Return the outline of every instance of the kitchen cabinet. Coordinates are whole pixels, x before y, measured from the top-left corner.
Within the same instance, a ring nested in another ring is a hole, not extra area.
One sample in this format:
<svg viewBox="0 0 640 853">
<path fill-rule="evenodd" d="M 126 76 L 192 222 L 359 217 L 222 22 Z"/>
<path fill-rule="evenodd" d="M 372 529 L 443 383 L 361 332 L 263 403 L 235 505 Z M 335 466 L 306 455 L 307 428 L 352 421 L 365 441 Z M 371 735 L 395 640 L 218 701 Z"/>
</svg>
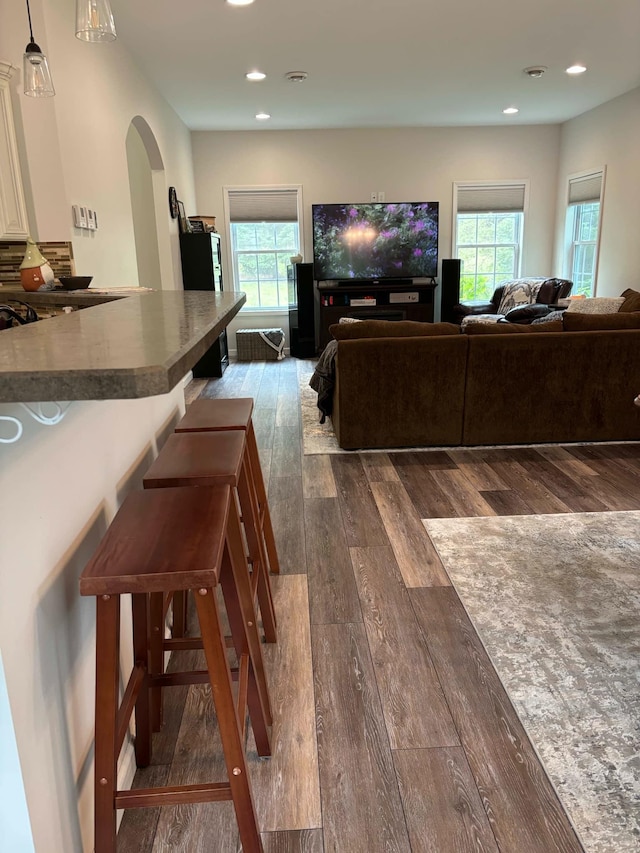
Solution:
<svg viewBox="0 0 640 853">
<path fill-rule="evenodd" d="M 28 222 L 16 138 L 11 101 L 10 81 L 14 68 L 9 63 L 0 61 L 0 239 L 10 240 L 27 238 L 28 232 Z"/>
</svg>

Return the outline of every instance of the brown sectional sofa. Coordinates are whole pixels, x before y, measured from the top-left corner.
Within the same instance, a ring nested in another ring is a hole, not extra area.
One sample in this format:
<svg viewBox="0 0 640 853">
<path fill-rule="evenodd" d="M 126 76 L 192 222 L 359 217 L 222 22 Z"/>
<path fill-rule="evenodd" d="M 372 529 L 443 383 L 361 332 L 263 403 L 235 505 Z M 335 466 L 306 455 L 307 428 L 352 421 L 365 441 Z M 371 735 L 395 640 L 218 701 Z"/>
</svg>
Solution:
<svg viewBox="0 0 640 853">
<path fill-rule="evenodd" d="M 584 330 L 568 332 L 561 321 L 509 330 L 495 326 L 464 335 L 456 324 L 414 324 L 374 321 L 330 328 L 338 340 L 332 420 L 339 445 L 346 449 L 413 446 L 515 444 L 616 440 L 640 440 L 640 409 L 632 404 L 640 389 L 640 303 L 632 318 L 622 322 L 617 315 L 599 315 L 565 323 Z M 425 335 L 403 333 L 402 326 L 421 326 Z"/>
</svg>

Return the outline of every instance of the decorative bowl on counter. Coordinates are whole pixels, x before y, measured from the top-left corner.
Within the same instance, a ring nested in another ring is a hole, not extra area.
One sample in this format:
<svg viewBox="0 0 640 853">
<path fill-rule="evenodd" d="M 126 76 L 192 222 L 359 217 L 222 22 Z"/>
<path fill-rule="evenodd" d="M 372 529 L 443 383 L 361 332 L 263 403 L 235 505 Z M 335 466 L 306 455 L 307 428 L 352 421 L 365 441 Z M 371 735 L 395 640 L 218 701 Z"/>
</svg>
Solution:
<svg viewBox="0 0 640 853">
<path fill-rule="evenodd" d="M 68 290 L 83 289 L 88 288 L 94 276 L 60 276 L 59 279 L 60 283 L 64 289 Z"/>
</svg>

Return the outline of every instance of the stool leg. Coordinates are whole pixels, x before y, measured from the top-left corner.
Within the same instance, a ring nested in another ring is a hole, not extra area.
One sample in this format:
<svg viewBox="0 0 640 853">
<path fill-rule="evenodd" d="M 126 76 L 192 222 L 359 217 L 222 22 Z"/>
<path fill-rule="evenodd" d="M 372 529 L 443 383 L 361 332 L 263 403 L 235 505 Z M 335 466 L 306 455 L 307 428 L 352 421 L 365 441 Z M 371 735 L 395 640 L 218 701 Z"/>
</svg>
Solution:
<svg viewBox="0 0 640 853">
<path fill-rule="evenodd" d="M 159 592 L 149 594 L 149 672 L 154 675 L 158 675 L 164 672 L 163 644 L 164 640 L 164 593 Z M 152 731 L 160 731 L 162 720 L 162 688 L 155 687 L 150 689 L 151 713 L 151 719 Z"/>
<path fill-rule="evenodd" d="M 95 835 L 95 853 L 116 853 L 116 814 L 114 799 L 117 786 L 116 730 L 119 701 L 120 596 L 97 596 L 96 658 L 95 761 L 95 815 L 94 819 Z"/>
<path fill-rule="evenodd" d="M 186 636 L 187 618 L 188 598 L 187 591 L 183 590 L 173 592 L 172 609 L 172 638 L 182 638 Z"/>
<path fill-rule="evenodd" d="M 152 736 L 150 714 L 150 700 L 148 682 L 148 646 L 149 642 L 148 629 L 148 596 L 143 593 L 132 594 L 134 661 L 134 665 L 143 665 L 147 673 L 145 680 L 140 689 L 135 707 L 135 727 L 136 731 L 135 744 L 136 763 L 138 767 L 145 767 L 149 765 L 151 758 L 151 748 Z"/>
<path fill-rule="evenodd" d="M 280 574 L 280 568 L 265 487 L 255 434 L 251 420 L 248 425 L 246 438 L 248 447 L 251 471 L 256 490 L 260 512 L 263 519 L 263 530 L 269 562 L 270 572 Z"/>
<path fill-rule="evenodd" d="M 233 632 L 238 619 L 242 620 L 241 631 L 236 627 L 234 635 L 234 644 L 238 654 L 249 652 L 253 672 L 255 676 L 262 709 L 260 719 L 264 719 L 269 726 L 272 722 L 272 716 L 261 645 L 258 634 L 252 590 L 242 540 L 240 524 L 235 502 L 231 501 L 227 530 L 227 536 L 222 569 L 225 574 L 230 568 L 234 579 L 233 587 L 237 592 L 237 606 L 232 601 L 229 609 L 229 617 Z M 257 741 L 259 736 L 252 717 L 252 724 Z M 270 754 L 270 750 L 258 754 Z M 223 592 L 227 601 L 224 585 Z M 228 593 L 229 585 L 225 585 Z"/>
<path fill-rule="evenodd" d="M 213 591 L 208 588 L 196 591 L 196 604 L 218 723 L 242 847 L 244 853 L 264 853 L 257 824 L 241 734 L 241 729 L 234 700 L 225 644 Z"/>
<path fill-rule="evenodd" d="M 251 478 L 247 464 L 243 461 L 238 485 L 238 489 L 253 572 L 257 572 L 257 591 L 266 642 L 276 642 L 276 620 L 268 573 L 267 560 L 261 528 L 256 496 L 251 485 Z"/>
</svg>

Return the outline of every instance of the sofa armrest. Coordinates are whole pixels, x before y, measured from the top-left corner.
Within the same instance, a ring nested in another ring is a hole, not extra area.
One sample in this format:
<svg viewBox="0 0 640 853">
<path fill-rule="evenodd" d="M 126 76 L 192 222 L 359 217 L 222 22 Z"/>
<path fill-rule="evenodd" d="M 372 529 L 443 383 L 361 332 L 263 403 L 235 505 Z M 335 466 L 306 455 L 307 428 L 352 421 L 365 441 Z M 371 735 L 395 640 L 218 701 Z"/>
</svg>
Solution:
<svg viewBox="0 0 640 853">
<path fill-rule="evenodd" d="M 461 324 L 464 317 L 472 315 L 487 314 L 491 314 L 495 313 L 495 307 L 493 302 L 477 301 L 464 301 L 453 307 L 455 322 Z"/>
<path fill-rule="evenodd" d="M 346 449 L 459 444 L 461 439 L 465 375 L 468 342 L 466 334 L 441 336 L 348 340 L 338 341 L 332 421 L 339 445 Z"/>
</svg>

